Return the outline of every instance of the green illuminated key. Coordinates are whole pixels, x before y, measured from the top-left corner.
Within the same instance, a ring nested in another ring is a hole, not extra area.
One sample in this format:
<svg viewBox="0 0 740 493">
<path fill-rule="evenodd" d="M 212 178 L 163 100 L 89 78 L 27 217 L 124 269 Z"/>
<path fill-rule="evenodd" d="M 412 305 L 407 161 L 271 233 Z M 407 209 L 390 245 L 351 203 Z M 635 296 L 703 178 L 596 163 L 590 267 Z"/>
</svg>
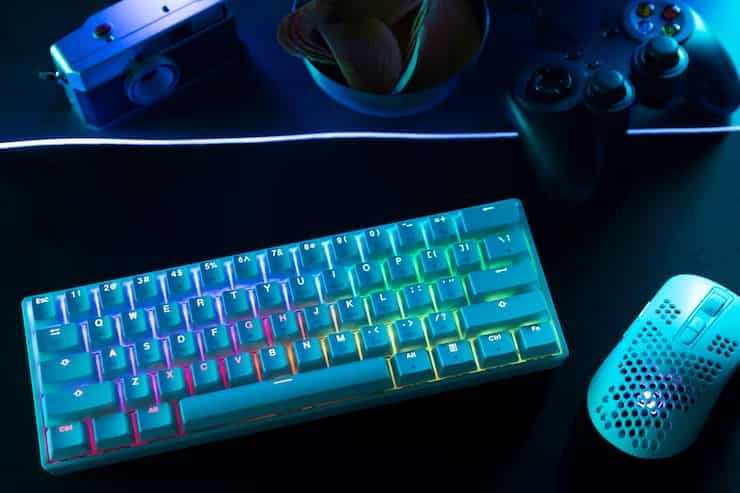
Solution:
<svg viewBox="0 0 740 493">
<path fill-rule="evenodd" d="M 513 362 L 519 360 L 512 336 L 509 332 L 501 332 L 494 334 L 484 335 L 475 339 L 475 349 L 480 363 L 482 367 L 491 367 Z"/>
<path fill-rule="evenodd" d="M 439 345 L 434 348 L 433 353 L 438 373 L 442 377 L 449 376 L 472 371 L 477 369 L 470 343 L 466 339 Z"/>
<path fill-rule="evenodd" d="M 364 294 L 379 290 L 385 289 L 386 288 L 381 266 L 376 262 L 366 262 L 355 266 L 352 270 L 353 277 L 356 288 L 360 294 Z"/>
<path fill-rule="evenodd" d="M 364 238 L 366 249 L 366 254 L 368 258 L 376 259 L 387 258 L 393 254 L 393 250 L 388 231 L 380 228 L 374 228 L 364 232 Z"/>
<path fill-rule="evenodd" d="M 488 264 L 493 263 L 512 257 L 516 258 L 528 252 L 526 241 L 521 231 L 517 229 L 510 232 L 503 232 L 496 235 L 489 236 L 484 239 L 482 245 L 484 259 Z"/>
<path fill-rule="evenodd" d="M 450 250 L 450 254 L 453 268 L 457 274 L 465 274 L 472 271 L 482 269 L 481 260 L 478 248 L 476 244 L 472 242 L 465 242 L 454 245 Z"/>
<path fill-rule="evenodd" d="M 417 275 L 412 256 L 396 256 L 389 259 L 385 264 L 389 281 L 394 288 L 400 287 L 406 284 L 414 283 L 418 282 Z"/>
<path fill-rule="evenodd" d="M 559 350 L 556 338 L 555 333 L 550 323 L 544 324 L 537 324 L 519 328 L 516 332 L 517 341 L 523 358 L 543 356 L 557 353 Z"/>
<path fill-rule="evenodd" d="M 417 383 L 434 379 L 435 375 L 428 352 L 423 349 L 400 353 L 392 358 L 393 371 L 396 376 L 396 383 L 400 386 Z"/>
<path fill-rule="evenodd" d="M 434 291 L 436 303 L 438 308 L 443 309 L 455 308 L 466 304 L 466 300 L 463 285 L 458 277 L 453 277 L 437 280 L 434 285 Z"/>
<path fill-rule="evenodd" d="M 293 347 L 293 352 L 295 356 L 297 371 L 302 372 L 326 367 L 324 356 L 319 340 L 312 338 L 294 342 Z"/>
<path fill-rule="evenodd" d="M 393 319 L 400 317 L 400 310 L 396 294 L 392 291 L 374 292 L 369 298 L 369 303 L 371 319 L 374 321 L 380 321 Z"/>
<path fill-rule="evenodd" d="M 396 344 L 399 351 L 406 351 L 425 346 L 426 342 L 423 329 L 421 322 L 418 318 L 409 318 L 394 322 L 393 326 Z"/>
<path fill-rule="evenodd" d="M 338 332 L 328 336 L 326 340 L 330 365 L 337 365 L 359 360 L 359 355 L 354 336 L 351 332 Z"/>
<path fill-rule="evenodd" d="M 524 322 L 541 318 L 546 311 L 545 301 L 541 292 L 533 291 L 504 299 L 466 306 L 459 310 L 458 315 L 463 333 L 467 336 L 476 334 L 490 328 L 507 327 Z"/>
<path fill-rule="evenodd" d="M 298 249 L 298 258 L 300 259 L 301 271 L 303 273 L 311 272 L 312 273 L 328 269 L 329 266 L 325 251 L 321 243 L 313 241 L 309 241 L 301 244 Z"/>
<path fill-rule="evenodd" d="M 344 330 L 356 328 L 367 324 L 367 317 L 364 304 L 361 298 L 358 297 L 354 297 L 338 301 L 336 305 L 337 309 L 337 317 L 340 330 Z"/>
<path fill-rule="evenodd" d="M 429 338 L 431 343 L 434 344 L 453 341 L 459 338 L 457 327 L 454 316 L 451 312 L 439 312 L 428 315 L 425 320 L 428 331 Z"/>
<path fill-rule="evenodd" d="M 499 203 L 473 207 L 462 210 L 460 221 L 460 231 L 462 236 L 466 238 L 480 238 L 503 227 L 517 223 L 521 220 L 521 207 L 518 201 L 511 200 Z"/>
<path fill-rule="evenodd" d="M 438 216 L 432 217 L 430 221 L 429 234 L 430 243 L 434 245 L 443 245 L 455 242 L 457 238 L 454 222 L 448 215 L 439 215 Z"/>
<path fill-rule="evenodd" d="M 401 293 L 404 308 L 406 315 L 425 313 L 433 310 L 433 305 L 430 293 L 428 287 L 423 284 L 416 284 L 404 287 Z"/>
<path fill-rule="evenodd" d="M 365 327 L 360 332 L 360 336 L 363 354 L 365 358 L 372 357 L 386 356 L 392 354 L 392 348 L 391 343 L 386 326 L 382 325 L 375 325 L 373 326 Z"/>
<path fill-rule="evenodd" d="M 321 287 L 324 297 L 328 301 L 333 301 L 342 298 L 348 297 L 353 295 L 352 289 L 349 276 L 345 269 L 331 269 L 323 271 L 320 275 L 320 279 Z"/>
<path fill-rule="evenodd" d="M 418 221 L 406 221 L 398 224 L 397 228 L 396 245 L 398 252 L 412 252 L 419 249 L 425 248 L 424 231 L 424 226 L 422 222 Z"/>
<path fill-rule="evenodd" d="M 450 275 L 449 265 L 443 251 L 436 249 L 424 250 L 418 254 L 419 263 L 421 276 L 427 281 L 434 280 L 438 278 Z"/>
<path fill-rule="evenodd" d="M 333 254 L 334 266 L 341 265 L 347 266 L 356 263 L 360 261 L 360 254 L 358 246 L 353 236 L 349 235 L 339 235 L 332 238 L 329 249 Z"/>
<path fill-rule="evenodd" d="M 525 261 L 505 267 L 483 271 L 476 271 L 469 274 L 466 279 L 466 286 L 472 303 L 477 303 L 489 299 L 493 296 L 525 288 L 536 283 L 537 277 L 530 261 Z"/>
</svg>

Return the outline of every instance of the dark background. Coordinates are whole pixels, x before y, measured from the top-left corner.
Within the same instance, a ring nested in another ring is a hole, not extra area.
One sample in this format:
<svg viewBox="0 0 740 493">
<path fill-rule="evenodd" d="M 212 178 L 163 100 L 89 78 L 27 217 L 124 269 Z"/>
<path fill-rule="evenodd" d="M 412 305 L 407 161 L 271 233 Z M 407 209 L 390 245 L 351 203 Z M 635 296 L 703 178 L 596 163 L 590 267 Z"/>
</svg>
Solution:
<svg viewBox="0 0 740 493">
<path fill-rule="evenodd" d="M 0 154 L 3 163 L 0 196 L 0 228 L 3 248 L 2 317 L 3 338 L 0 359 L 2 384 L 0 472 L 4 487 L 16 492 L 29 483 L 46 491 L 176 491 L 187 488 L 214 491 L 334 490 L 367 489 L 429 491 L 566 491 L 640 487 L 640 491 L 739 491 L 740 429 L 733 397 L 740 389 L 733 379 L 694 446 L 680 456 L 657 462 L 638 461 L 616 451 L 594 432 L 583 406 L 589 379 L 631 321 L 668 276 L 689 272 L 704 275 L 737 291 L 740 287 L 740 236 L 738 232 L 740 135 L 676 137 L 630 137 L 622 162 L 633 164 L 603 200 L 577 208 L 547 198 L 533 185 L 516 140 L 465 142 L 332 142 L 229 147 L 140 149 L 120 147 L 50 149 Z M 508 198 L 522 198 L 572 354 L 563 366 L 555 370 L 151 457 L 54 479 L 40 468 L 19 301 L 23 296 L 237 252 Z"/>
</svg>

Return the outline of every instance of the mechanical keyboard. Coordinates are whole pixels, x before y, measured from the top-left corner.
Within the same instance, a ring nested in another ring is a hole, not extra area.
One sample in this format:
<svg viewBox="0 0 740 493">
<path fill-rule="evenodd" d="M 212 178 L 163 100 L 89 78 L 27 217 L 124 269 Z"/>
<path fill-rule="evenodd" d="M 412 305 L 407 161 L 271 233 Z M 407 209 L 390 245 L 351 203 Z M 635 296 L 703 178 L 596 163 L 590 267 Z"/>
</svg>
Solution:
<svg viewBox="0 0 740 493">
<path fill-rule="evenodd" d="M 48 472 L 58 474 L 123 461 L 335 414 L 556 367 L 566 359 L 569 352 L 521 201 L 514 199 L 384 225 L 28 297 L 22 303 L 41 463 Z"/>
</svg>

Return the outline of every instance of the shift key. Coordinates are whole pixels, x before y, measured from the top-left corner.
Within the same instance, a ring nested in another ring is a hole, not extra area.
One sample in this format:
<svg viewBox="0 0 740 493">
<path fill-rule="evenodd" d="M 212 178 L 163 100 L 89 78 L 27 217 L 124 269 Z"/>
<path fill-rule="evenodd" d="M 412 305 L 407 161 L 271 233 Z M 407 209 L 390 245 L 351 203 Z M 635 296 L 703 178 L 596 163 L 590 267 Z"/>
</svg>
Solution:
<svg viewBox="0 0 740 493">
<path fill-rule="evenodd" d="M 538 291 L 533 291 L 503 299 L 466 306 L 461 309 L 458 313 L 460 325 L 466 336 L 473 336 L 479 334 L 483 331 L 492 328 L 509 327 L 518 325 L 524 322 L 537 322 L 546 312 L 546 304 L 543 295 Z"/>
<path fill-rule="evenodd" d="M 88 385 L 53 393 L 45 394 L 44 401 L 46 414 L 49 424 L 61 424 L 111 412 L 119 409 L 119 403 L 117 389 L 113 382 L 103 382 L 96 384 Z"/>
</svg>

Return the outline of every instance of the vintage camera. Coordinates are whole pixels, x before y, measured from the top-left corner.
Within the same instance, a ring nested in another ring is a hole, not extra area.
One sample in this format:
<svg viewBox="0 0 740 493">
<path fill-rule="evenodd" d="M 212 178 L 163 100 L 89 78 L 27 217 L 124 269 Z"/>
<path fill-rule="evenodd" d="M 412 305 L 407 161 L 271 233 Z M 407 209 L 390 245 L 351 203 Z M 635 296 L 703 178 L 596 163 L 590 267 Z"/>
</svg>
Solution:
<svg viewBox="0 0 740 493">
<path fill-rule="evenodd" d="M 62 85 L 72 106 L 87 126 L 98 129 L 111 125 L 143 109 L 148 108 L 170 97 L 181 89 L 240 58 L 243 47 L 237 33 L 232 13 L 224 0 L 122 0 L 88 18 L 83 25 L 51 46 L 50 51 L 56 71 L 42 74 L 43 78 L 55 80 Z"/>
</svg>

